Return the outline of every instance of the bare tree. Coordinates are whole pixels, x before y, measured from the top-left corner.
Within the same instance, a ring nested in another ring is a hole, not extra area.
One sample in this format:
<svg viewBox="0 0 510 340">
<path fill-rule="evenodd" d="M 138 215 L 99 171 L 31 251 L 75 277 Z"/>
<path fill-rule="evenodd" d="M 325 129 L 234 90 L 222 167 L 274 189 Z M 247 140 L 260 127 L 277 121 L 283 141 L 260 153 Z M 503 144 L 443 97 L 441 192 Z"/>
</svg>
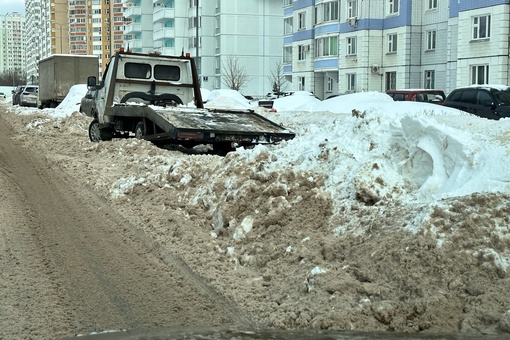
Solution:
<svg viewBox="0 0 510 340">
<path fill-rule="evenodd" d="M 248 77 L 244 68 L 242 68 L 239 64 L 238 58 L 233 56 L 228 56 L 222 65 L 222 83 L 231 89 L 239 91 L 248 81 Z"/>
<path fill-rule="evenodd" d="M 268 78 L 272 85 L 272 91 L 278 94 L 280 94 L 285 88 L 286 82 L 285 77 L 283 73 L 283 63 L 280 59 L 275 65 L 273 69 L 272 69 Z"/>
<path fill-rule="evenodd" d="M 1 73 L 0 74 L 0 85 L 5 86 L 13 86 L 26 83 L 26 72 L 16 69 L 14 70 L 5 70 Z"/>
</svg>

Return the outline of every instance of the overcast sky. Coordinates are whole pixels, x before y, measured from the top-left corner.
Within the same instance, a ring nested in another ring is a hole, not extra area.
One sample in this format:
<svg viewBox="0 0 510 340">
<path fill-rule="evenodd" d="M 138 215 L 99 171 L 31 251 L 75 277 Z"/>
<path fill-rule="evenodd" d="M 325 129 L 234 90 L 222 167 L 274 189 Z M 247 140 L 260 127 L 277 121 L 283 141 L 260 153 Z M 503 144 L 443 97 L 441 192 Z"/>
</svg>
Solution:
<svg viewBox="0 0 510 340">
<path fill-rule="evenodd" d="M 17 12 L 24 16 L 25 10 L 25 5 L 24 0 L 0 0 L 0 15 L 4 15 L 11 12 Z"/>
</svg>

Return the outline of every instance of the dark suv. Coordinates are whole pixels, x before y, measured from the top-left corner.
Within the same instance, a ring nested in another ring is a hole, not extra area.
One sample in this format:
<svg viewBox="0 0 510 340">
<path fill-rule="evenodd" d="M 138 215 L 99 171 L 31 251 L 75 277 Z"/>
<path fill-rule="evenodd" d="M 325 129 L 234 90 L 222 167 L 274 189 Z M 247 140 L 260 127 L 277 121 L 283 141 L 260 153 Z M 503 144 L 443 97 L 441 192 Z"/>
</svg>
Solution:
<svg viewBox="0 0 510 340">
<path fill-rule="evenodd" d="M 455 89 L 451 92 L 443 103 L 443 105 L 459 109 L 481 117 L 497 120 L 501 118 L 510 117 L 510 87 L 502 85 L 474 85 L 468 87 Z"/>
</svg>

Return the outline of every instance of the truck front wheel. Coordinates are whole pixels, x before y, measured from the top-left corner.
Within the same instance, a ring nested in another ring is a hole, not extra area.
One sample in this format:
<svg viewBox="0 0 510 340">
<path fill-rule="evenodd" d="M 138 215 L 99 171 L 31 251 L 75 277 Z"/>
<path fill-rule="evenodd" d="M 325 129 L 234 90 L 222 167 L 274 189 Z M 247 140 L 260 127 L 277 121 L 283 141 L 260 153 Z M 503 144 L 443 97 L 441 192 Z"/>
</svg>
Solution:
<svg viewBox="0 0 510 340">
<path fill-rule="evenodd" d="M 93 142 L 108 141 L 112 139 L 113 135 L 113 130 L 109 128 L 105 128 L 101 129 L 99 125 L 99 120 L 95 119 L 90 123 L 89 128 L 89 139 Z"/>
</svg>

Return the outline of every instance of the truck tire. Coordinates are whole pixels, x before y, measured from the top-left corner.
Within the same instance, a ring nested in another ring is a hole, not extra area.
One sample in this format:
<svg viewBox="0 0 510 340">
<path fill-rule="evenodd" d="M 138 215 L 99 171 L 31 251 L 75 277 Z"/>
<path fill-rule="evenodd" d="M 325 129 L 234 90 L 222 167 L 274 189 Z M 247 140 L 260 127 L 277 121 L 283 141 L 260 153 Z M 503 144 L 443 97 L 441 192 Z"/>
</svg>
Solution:
<svg viewBox="0 0 510 340">
<path fill-rule="evenodd" d="M 163 106 L 172 105 L 170 106 L 182 105 L 183 103 L 182 99 L 178 96 L 174 94 L 167 94 L 155 95 L 149 94 L 142 92 L 132 92 L 127 94 L 121 99 L 120 103 L 127 103 L 131 99 L 138 99 L 143 101 L 148 102 L 153 105 L 159 105 Z"/>
<path fill-rule="evenodd" d="M 109 141 L 113 138 L 113 130 L 110 128 L 100 128 L 99 122 L 96 118 L 90 123 L 89 128 L 89 137 L 90 141 L 94 142 Z"/>
<path fill-rule="evenodd" d="M 138 122 L 135 128 L 135 138 L 138 139 L 143 139 L 143 138 L 145 135 L 145 128 L 144 121 L 142 120 Z"/>
<path fill-rule="evenodd" d="M 164 94 L 157 96 L 155 99 L 155 104 L 157 105 L 166 106 L 171 105 L 169 106 L 183 105 L 182 99 L 177 96 L 178 95 L 171 94 Z"/>
<path fill-rule="evenodd" d="M 213 149 L 214 153 L 220 156 L 226 156 L 226 154 L 230 152 L 235 151 L 235 147 L 233 147 L 231 142 L 218 142 L 213 144 Z"/>
</svg>

